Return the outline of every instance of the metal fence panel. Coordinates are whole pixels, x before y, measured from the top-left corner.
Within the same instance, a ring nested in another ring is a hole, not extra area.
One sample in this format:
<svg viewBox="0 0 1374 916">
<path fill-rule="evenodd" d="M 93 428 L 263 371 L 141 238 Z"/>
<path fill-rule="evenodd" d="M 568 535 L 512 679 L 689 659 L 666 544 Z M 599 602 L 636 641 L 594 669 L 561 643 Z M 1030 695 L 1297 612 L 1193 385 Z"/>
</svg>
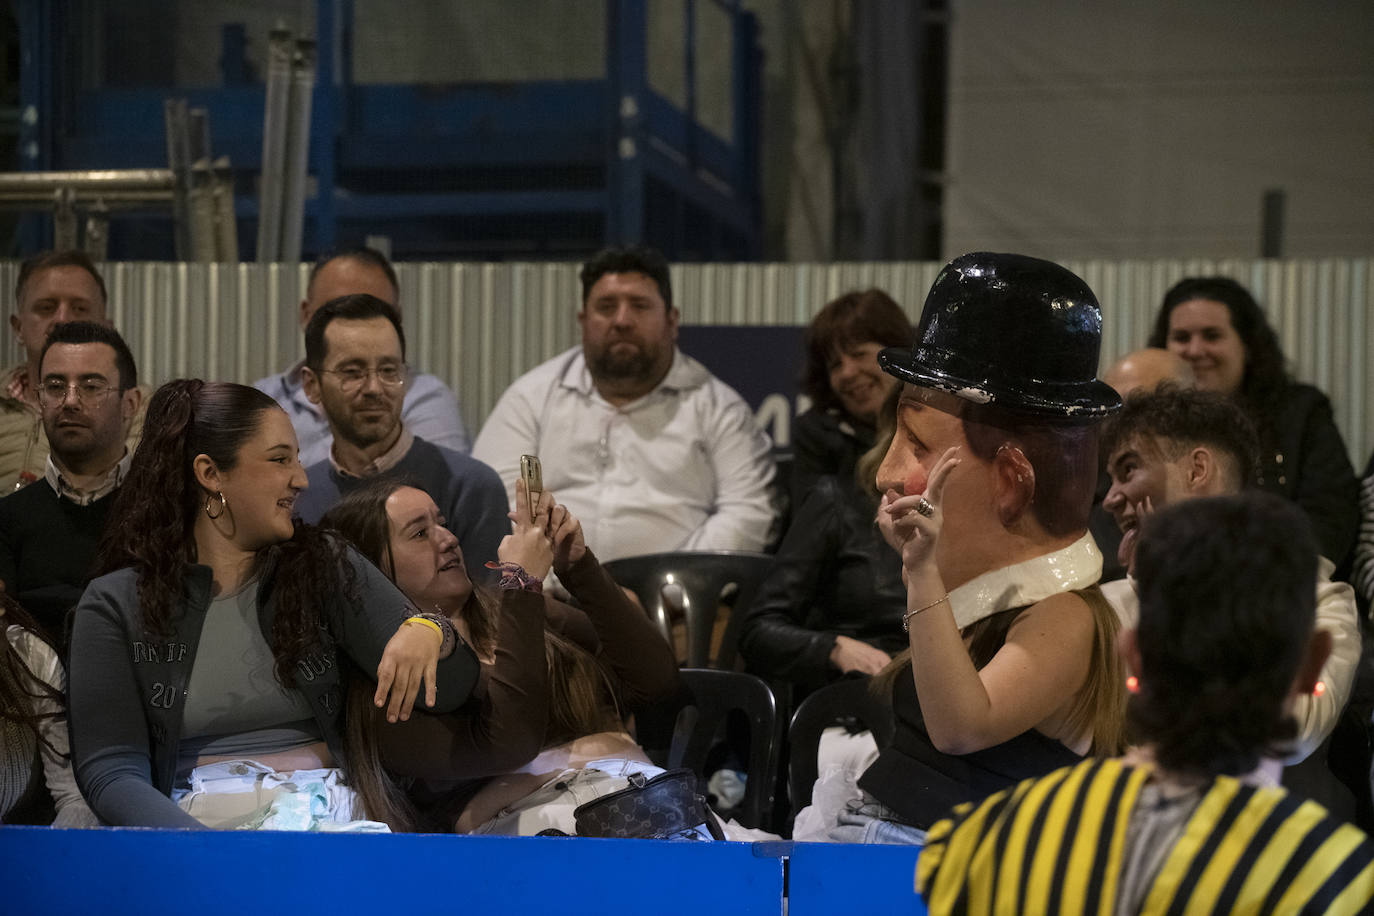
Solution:
<svg viewBox="0 0 1374 916">
<path fill-rule="evenodd" d="M 1354 463 L 1361 468 L 1374 446 L 1374 408 L 1370 354 L 1374 352 L 1372 259 L 1067 261 L 1097 293 L 1104 309 L 1103 367 L 1145 341 L 1167 286 L 1186 275 L 1224 273 L 1247 285 L 1265 307 L 1297 378 L 1317 385 L 1330 396 Z M 154 384 L 185 375 L 249 382 L 292 364 L 304 355 L 298 308 L 309 272 L 306 265 L 258 264 L 116 263 L 103 267 L 110 290 L 110 317 L 133 348 L 143 379 Z M 476 432 L 506 387 L 520 374 L 579 341 L 576 317 L 580 296 L 578 265 L 570 263 L 398 263 L 409 361 L 447 381 L 458 394 L 469 429 Z M 887 290 L 915 318 L 941 264 L 932 262 L 808 264 L 691 264 L 672 267 L 675 300 L 685 324 L 803 325 L 828 301 L 846 290 L 876 286 Z M 12 363 L 21 358 L 8 322 L 0 335 Z M 0 287 L 12 291 L 17 264 L 0 263 Z"/>
</svg>

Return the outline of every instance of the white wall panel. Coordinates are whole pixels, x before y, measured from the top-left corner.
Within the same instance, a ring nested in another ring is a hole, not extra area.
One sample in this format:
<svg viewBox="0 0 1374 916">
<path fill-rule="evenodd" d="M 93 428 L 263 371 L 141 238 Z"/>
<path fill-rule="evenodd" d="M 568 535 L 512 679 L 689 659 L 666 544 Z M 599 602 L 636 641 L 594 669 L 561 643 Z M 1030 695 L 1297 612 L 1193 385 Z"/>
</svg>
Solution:
<svg viewBox="0 0 1374 916">
<path fill-rule="evenodd" d="M 1356 466 L 1361 469 L 1374 446 L 1374 379 L 1370 356 L 1374 351 L 1374 258 L 1331 259 L 1067 261 L 1095 290 L 1104 308 L 1103 366 L 1145 342 L 1165 289 L 1184 275 L 1228 274 L 1248 286 L 1265 307 L 1296 376 L 1327 391 Z M 143 379 L 154 384 L 189 375 L 249 382 L 293 363 L 304 355 L 297 310 L 306 277 L 305 266 L 241 264 L 119 263 L 105 266 L 112 320 L 133 347 Z M 397 265 L 411 363 L 446 380 L 459 394 L 466 422 L 475 433 L 511 380 L 578 341 L 576 314 L 581 295 L 576 265 L 567 263 L 407 263 Z M 826 301 L 849 289 L 877 286 L 890 292 L 915 320 L 940 263 L 740 264 L 676 265 L 672 270 L 675 298 L 686 324 L 805 324 Z M 20 358 L 8 321 L 0 330 L 7 365 Z M 12 290 L 17 264 L 0 263 L 0 289 Z"/>
</svg>

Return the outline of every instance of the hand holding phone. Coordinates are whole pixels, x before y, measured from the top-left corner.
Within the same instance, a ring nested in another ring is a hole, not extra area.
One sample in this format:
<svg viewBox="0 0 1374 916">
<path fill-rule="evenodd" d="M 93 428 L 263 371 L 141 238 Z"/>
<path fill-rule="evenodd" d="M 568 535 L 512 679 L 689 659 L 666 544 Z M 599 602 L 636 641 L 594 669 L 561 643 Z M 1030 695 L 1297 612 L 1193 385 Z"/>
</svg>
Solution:
<svg viewBox="0 0 1374 916">
<path fill-rule="evenodd" d="M 539 457 L 532 455 L 522 455 L 520 461 L 520 471 L 521 477 L 525 484 L 528 508 L 531 522 L 534 521 L 536 510 L 543 490 L 542 477 L 542 468 Z"/>
</svg>

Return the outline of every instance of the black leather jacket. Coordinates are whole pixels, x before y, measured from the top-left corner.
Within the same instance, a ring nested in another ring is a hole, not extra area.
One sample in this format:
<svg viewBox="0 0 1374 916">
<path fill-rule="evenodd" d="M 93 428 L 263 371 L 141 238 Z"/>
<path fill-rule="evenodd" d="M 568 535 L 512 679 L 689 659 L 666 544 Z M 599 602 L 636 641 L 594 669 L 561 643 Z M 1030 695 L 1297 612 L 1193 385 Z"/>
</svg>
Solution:
<svg viewBox="0 0 1374 916">
<path fill-rule="evenodd" d="M 882 539 L 874 522 L 875 508 L 851 477 L 822 476 L 804 499 L 740 628 L 740 650 L 750 670 L 767 678 L 787 680 L 810 690 L 840 676 L 828 659 L 837 634 L 865 641 L 893 655 L 906 646 L 900 623 L 907 603 L 899 556 Z"/>
<path fill-rule="evenodd" d="M 873 427 L 856 421 L 838 409 L 818 410 L 813 408 L 797 418 L 792 431 L 793 465 L 791 476 L 791 494 L 794 511 L 804 503 L 807 495 L 823 475 L 834 475 L 848 481 L 854 477 L 856 461 L 874 444 L 876 434 Z"/>
<path fill-rule="evenodd" d="M 1359 484 L 1345 446 L 1334 420 L 1330 401 L 1320 390 L 1308 385 L 1292 382 L 1286 387 L 1274 416 L 1272 437 L 1263 434 L 1259 487 L 1286 497 L 1299 505 L 1309 516 L 1322 553 L 1338 567 L 1337 578 L 1344 577 L 1359 530 Z"/>
</svg>

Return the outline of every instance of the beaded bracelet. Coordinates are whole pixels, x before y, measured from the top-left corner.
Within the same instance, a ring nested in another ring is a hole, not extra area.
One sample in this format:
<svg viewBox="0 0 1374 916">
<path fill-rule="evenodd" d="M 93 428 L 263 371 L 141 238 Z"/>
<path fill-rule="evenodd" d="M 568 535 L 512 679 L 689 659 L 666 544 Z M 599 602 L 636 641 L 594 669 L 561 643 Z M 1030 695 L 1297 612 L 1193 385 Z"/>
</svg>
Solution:
<svg viewBox="0 0 1374 916">
<path fill-rule="evenodd" d="M 530 574 L 519 564 L 511 562 L 488 561 L 485 565 L 487 569 L 500 570 L 500 578 L 497 586 L 504 589 L 521 589 L 533 592 L 537 594 L 542 594 L 542 580 Z"/>
<path fill-rule="evenodd" d="M 403 623 L 415 623 L 431 628 L 437 633 L 441 635 L 440 658 L 445 658 L 452 652 L 457 640 L 457 632 L 447 617 L 437 614 L 417 614 L 407 618 Z"/>
<path fill-rule="evenodd" d="M 924 611 L 928 610 L 949 599 L 949 594 L 947 593 L 935 601 L 914 610 L 909 611 L 902 616 L 902 626 L 903 632 L 909 633 L 909 622 L 910 618 Z"/>
</svg>

